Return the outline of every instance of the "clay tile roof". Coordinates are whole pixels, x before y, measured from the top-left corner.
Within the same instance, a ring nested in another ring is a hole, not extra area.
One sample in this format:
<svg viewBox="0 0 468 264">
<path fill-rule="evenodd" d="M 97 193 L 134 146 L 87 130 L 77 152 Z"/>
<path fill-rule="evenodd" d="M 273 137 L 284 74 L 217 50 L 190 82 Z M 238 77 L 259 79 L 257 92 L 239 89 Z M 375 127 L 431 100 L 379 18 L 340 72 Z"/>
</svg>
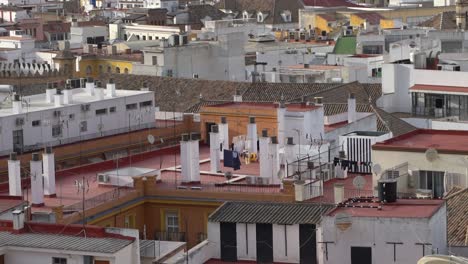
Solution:
<svg viewBox="0 0 468 264">
<path fill-rule="evenodd" d="M 439 30 L 452 30 L 457 28 L 456 22 L 455 11 L 449 11 L 445 12 L 442 12 L 423 22 L 417 25 L 420 27 L 424 27 L 433 28 Z"/>
<path fill-rule="evenodd" d="M 447 205 L 447 238 L 449 246 L 468 246 L 468 188 L 463 189 L 460 187 L 453 187 L 446 197 Z"/>
<path fill-rule="evenodd" d="M 374 111 L 377 115 L 378 119 L 377 130 L 380 131 L 391 131 L 394 137 L 404 134 L 408 133 L 417 129 L 417 128 L 399 118 L 392 114 L 385 111 L 384 110 L 374 106 L 373 105 Z"/>
<path fill-rule="evenodd" d="M 366 13 L 362 13 L 354 14 L 357 16 L 361 18 L 366 20 L 366 21 L 372 25 L 377 25 L 379 24 L 381 19 L 385 19 L 381 14 L 373 12 L 364 12 Z"/>
<path fill-rule="evenodd" d="M 211 5 L 204 4 L 206 5 L 192 5 L 188 7 L 189 21 L 190 24 L 195 24 L 202 23 L 202 19 L 209 17 L 213 20 L 221 20 L 223 19 L 228 15 Z"/>
<path fill-rule="evenodd" d="M 334 205 L 313 203 L 287 203 L 257 202 L 226 202 L 209 216 L 209 221 L 214 222 L 247 223 L 283 224 L 317 224 L 321 222 L 321 216 L 334 209 Z"/>
</svg>

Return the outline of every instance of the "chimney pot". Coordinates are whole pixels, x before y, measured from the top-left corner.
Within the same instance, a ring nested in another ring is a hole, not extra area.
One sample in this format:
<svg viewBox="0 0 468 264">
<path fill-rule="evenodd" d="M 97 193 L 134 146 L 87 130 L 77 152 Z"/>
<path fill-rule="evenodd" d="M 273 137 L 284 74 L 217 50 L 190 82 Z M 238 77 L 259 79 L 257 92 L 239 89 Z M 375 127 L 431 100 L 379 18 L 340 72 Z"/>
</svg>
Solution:
<svg viewBox="0 0 468 264">
<path fill-rule="evenodd" d="M 40 160 L 39 157 L 39 153 L 32 153 L 32 161 L 39 161 Z"/>
<path fill-rule="evenodd" d="M 8 159 L 13 160 L 17 160 L 17 153 L 16 152 L 12 152 L 11 154 L 10 152 L 10 158 Z"/>
<path fill-rule="evenodd" d="M 191 132 L 193 133 L 190 133 L 190 139 L 193 140 L 199 140 L 200 138 L 200 133 L 195 132 Z"/>
<path fill-rule="evenodd" d="M 222 116 L 224 117 L 221 117 L 221 122 L 222 124 L 226 124 L 227 122 L 226 117 Z"/>
<path fill-rule="evenodd" d="M 293 137 L 288 137 L 287 140 L 287 144 L 290 145 L 294 145 L 293 141 Z"/>
<path fill-rule="evenodd" d="M 108 83 L 113 84 L 114 83 L 114 79 L 112 78 L 110 78 L 108 82 Z"/>
<path fill-rule="evenodd" d="M 255 117 L 249 117 L 249 123 L 251 124 L 255 124 Z"/>
<path fill-rule="evenodd" d="M 268 137 L 268 130 L 267 129 L 263 129 L 262 132 L 262 137 Z"/>
<path fill-rule="evenodd" d="M 189 141 L 190 139 L 190 135 L 186 133 L 185 133 L 181 135 L 181 140 L 184 141 Z"/>
<path fill-rule="evenodd" d="M 44 152 L 47 154 L 51 154 L 52 152 L 52 147 L 48 146 L 44 148 Z"/>
<path fill-rule="evenodd" d="M 212 125 L 211 128 L 211 132 L 216 133 L 220 132 L 219 131 L 219 129 L 217 125 Z"/>
</svg>

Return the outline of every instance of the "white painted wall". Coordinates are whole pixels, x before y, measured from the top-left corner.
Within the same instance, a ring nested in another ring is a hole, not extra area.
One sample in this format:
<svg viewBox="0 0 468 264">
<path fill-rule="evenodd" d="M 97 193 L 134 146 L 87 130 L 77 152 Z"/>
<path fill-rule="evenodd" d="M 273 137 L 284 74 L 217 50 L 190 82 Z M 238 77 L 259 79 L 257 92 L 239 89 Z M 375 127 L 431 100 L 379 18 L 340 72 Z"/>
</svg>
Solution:
<svg viewBox="0 0 468 264">
<path fill-rule="evenodd" d="M 256 260 L 256 225 L 254 224 L 236 223 L 237 237 L 237 253 L 238 259 L 245 260 Z"/>
<path fill-rule="evenodd" d="M 79 44 L 86 43 L 88 37 L 104 37 L 104 41 L 109 39 L 109 35 L 107 26 L 91 26 L 89 27 L 71 27 L 70 32 L 70 44 Z"/>
<path fill-rule="evenodd" d="M 208 242 L 213 245 L 213 246 L 215 250 L 213 250 L 213 258 L 220 259 L 221 255 L 220 248 L 221 250 L 220 233 L 220 224 L 216 222 L 210 222 L 209 220 L 207 228 L 207 232 Z"/>
<path fill-rule="evenodd" d="M 342 127 L 340 127 L 326 133 L 324 138 L 332 143 L 332 146 L 339 143 L 339 136 L 355 131 L 377 131 L 377 118 L 375 114 L 370 114 L 370 113 L 365 117 L 359 118 L 356 122 L 350 123 Z"/>
<path fill-rule="evenodd" d="M 419 218 L 394 218 L 372 217 L 352 217 L 352 226 L 344 232 L 335 227 L 335 218 L 330 216 L 323 217 L 323 241 L 333 241 L 334 244 L 328 244 L 328 261 L 324 259 L 325 251 L 320 252 L 324 260 L 323 264 L 351 264 L 351 246 L 372 247 L 372 263 L 385 264 L 401 264 L 416 263 L 422 256 L 422 247 L 414 244 L 422 242 L 433 244 L 432 248 L 426 248 L 427 255 L 438 247 L 439 253 L 443 254 L 446 252 L 444 244 L 445 236 L 445 226 L 442 219 L 446 209 L 441 208 L 439 212 L 431 219 Z M 386 244 L 389 242 L 403 242 L 403 245 L 397 245 L 397 257 L 395 263 L 393 259 L 393 245 Z"/>
<path fill-rule="evenodd" d="M 415 171 L 421 170 L 436 171 L 455 173 L 461 174 L 460 181 L 460 185 L 463 187 L 468 187 L 468 164 L 465 158 L 465 155 L 445 154 L 439 154 L 438 159 L 432 162 L 427 161 L 424 152 L 387 151 L 377 150 L 372 150 L 372 160 L 373 164 L 380 164 L 383 172 L 403 163 L 408 162 L 408 170 Z M 418 188 L 410 188 L 408 184 L 410 176 L 400 176 L 398 179 L 397 186 L 398 192 L 407 193 L 413 192 Z M 376 187 L 381 175 L 373 175 L 373 186 Z M 418 182 L 415 176 L 415 181 L 416 187 Z"/>
<path fill-rule="evenodd" d="M 296 143 L 303 142 L 310 142 L 310 139 L 314 139 L 316 140 L 324 137 L 324 116 L 323 107 L 304 112 L 286 111 L 285 118 L 285 138 L 289 137 L 293 137 L 293 141 Z M 300 141 L 298 133 L 293 129 L 298 129 L 300 132 Z"/>
<path fill-rule="evenodd" d="M 299 225 L 281 225 L 273 224 L 273 247 L 274 261 L 284 263 L 300 263 L 300 259 L 299 230 Z M 285 227 L 286 229 L 286 235 L 285 232 Z"/>
</svg>

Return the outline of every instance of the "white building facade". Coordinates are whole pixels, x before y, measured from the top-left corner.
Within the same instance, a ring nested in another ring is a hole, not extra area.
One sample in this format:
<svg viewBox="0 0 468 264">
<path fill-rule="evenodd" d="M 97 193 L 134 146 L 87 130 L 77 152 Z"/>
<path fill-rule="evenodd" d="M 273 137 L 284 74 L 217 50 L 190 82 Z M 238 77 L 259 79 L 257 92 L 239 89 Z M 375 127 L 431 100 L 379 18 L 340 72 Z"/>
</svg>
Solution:
<svg viewBox="0 0 468 264">
<path fill-rule="evenodd" d="M 145 91 L 115 90 L 115 84 L 108 84 L 113 87 L 106 90 L 94 87 L 94 81 L 86 84 L 88 88 L 81 88 L 66 90 L 59 94 L 56 89 L 48 89 L 46 94 L 18 97 L 12 100 L 10 107 L 3 105 L 0 114 L 0 122 L 2 137 L 0 144 L 0 153 L 5 154 L 13 151 L 21 152 L 48 146 L 54 146 L 73 142 L 126 132 L 131 130 L 151 127 L 155 127 L 155 119 L 154 96 L 153 92 Z"/>
</svg>

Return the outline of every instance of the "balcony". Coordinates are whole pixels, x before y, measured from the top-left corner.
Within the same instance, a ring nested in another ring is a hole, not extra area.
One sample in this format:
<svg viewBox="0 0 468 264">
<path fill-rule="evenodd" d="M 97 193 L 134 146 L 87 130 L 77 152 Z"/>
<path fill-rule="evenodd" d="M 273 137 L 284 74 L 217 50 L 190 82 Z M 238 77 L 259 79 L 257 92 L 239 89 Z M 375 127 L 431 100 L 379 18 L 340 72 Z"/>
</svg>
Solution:
<svg viewBox="0 0 468 264">
<path fill-rule="evenodd" d="M 155 240 L 168 241 L 186 241 L 186 233 L 184 232 L 174 232 L 160 231 L 156 231 L 155 234 Z"/>
</svg>

